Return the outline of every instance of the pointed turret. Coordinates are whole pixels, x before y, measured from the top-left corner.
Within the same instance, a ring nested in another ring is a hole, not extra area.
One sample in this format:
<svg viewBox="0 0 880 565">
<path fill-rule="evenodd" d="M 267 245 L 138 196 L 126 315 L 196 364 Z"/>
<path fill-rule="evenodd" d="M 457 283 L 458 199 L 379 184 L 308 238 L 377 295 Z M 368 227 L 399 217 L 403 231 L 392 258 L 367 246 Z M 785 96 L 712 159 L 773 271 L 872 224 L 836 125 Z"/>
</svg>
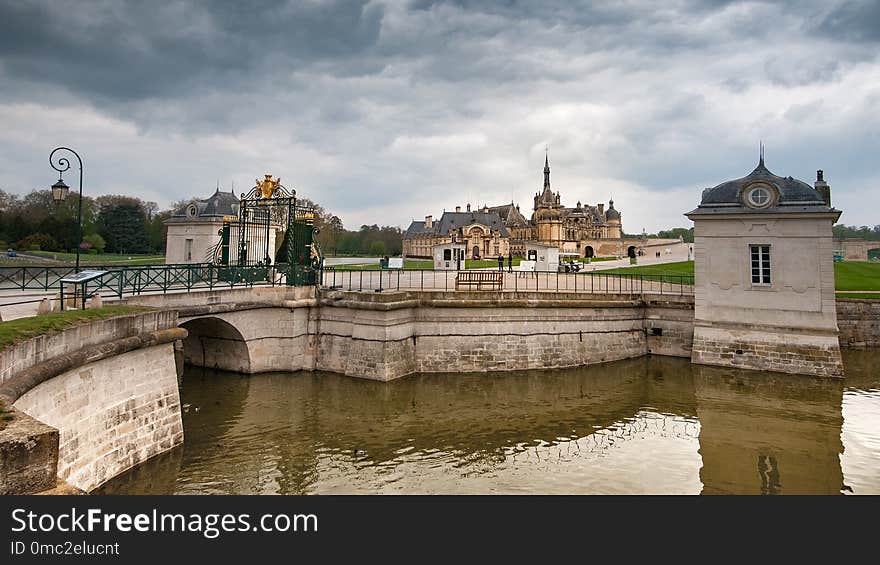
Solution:
<svg viewBox="0 0 880 565">
<path fill-rule="evenodd" d="M 545 190 L 550 190 L 550 175 L 549 158 L 548 154 L 545 154 L 545 158 L 544 177 L 544 184 L 543 186 Z"/>
</svg>

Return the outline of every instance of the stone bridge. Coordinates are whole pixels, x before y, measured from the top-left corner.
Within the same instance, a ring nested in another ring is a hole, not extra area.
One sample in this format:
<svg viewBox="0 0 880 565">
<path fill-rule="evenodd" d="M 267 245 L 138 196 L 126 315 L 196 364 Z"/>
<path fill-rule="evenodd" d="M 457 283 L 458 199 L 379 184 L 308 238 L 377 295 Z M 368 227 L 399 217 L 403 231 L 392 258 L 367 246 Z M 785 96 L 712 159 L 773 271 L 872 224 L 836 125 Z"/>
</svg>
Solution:
<svg viewBox="0 0 880 565">
<path fill-rule="evenodd" d="M 413 291 L 375 292 L 320 291 L 316 297 L 314 288 L 268 287 L 258 288 L 129 298 L 128 303 L 177 310 L 179 326 L 189 333 L 182 345 L 184 360 L 192 365 L 250 373 L 273 371 L 324 370 L 357 377 L 386 381 L 417 372 L 476 372 L 569 367 L 639 356 L 650 353 L 689 357 L 692 336 L 693 296 L 617 294 L 612 295 L 557 292 L 423 292 Z"/>
</svg>

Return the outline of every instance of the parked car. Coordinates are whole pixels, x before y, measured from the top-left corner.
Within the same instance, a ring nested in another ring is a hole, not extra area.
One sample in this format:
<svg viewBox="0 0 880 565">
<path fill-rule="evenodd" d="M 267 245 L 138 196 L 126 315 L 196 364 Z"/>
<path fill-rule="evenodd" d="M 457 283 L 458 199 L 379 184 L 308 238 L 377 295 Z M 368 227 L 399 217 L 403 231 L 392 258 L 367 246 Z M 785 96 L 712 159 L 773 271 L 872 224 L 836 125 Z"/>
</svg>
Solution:
<svg viewBox="0 0 880 565">
<path fill-rule="evenodd" d="M 7 256 L 12 257 L 16 257 L 17 255 L 16 251 L 13 249 L 9 248 L 8 250 L 7 248 Z"/>
</svg>

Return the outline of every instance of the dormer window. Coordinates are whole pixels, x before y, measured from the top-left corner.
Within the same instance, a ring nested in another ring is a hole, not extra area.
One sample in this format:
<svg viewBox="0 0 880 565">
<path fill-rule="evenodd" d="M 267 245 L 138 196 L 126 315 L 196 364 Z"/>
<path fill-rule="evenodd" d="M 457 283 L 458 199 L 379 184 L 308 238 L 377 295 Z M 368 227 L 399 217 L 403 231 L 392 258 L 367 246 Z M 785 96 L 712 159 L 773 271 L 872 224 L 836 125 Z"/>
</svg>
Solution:
<svg viewBox="0 0 880 565">
<path fill-rule="evenodd" d="M 770 185 L 763 183 L 754 183 L 744 189 L 744 203 L 751 208 L 766 208 L 772 205 L 775 200 L 776 191 Z"/>
<path fill-rule="evenodd" d="M 762 187 L 758 187 L 750 191 L 749 195 L 749 199 L 752 204 L 758 207 L 762 207 L 768 203 L 770 199 L 770 195 L 766 189 Z"/>
</svg>

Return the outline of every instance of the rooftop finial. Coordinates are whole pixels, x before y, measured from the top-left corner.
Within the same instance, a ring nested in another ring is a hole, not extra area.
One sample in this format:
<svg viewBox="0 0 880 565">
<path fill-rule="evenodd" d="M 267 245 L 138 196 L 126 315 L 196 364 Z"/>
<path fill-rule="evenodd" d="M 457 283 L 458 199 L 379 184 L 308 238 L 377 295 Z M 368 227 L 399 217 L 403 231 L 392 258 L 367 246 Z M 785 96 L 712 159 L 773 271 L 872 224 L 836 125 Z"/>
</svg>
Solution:
<svg viewBox="0 0 880 565">
<path fill-rule="evenodd" d="M 762 141 L 759 144 L 759 165 L 764 166 L 764 145 Z"/>
</svg>

